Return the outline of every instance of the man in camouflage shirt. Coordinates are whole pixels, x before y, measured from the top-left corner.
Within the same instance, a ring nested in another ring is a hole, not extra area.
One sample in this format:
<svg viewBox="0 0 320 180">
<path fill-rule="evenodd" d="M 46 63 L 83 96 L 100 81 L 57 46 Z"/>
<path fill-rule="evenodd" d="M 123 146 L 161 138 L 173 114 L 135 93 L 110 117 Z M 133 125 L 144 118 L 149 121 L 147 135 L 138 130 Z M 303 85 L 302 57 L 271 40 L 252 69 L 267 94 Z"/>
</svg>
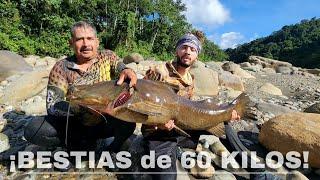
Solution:
<svg viewBox="0 0 320 180">
<path fill-rule="evenodd" d="M 97 139 L 114 136 L 115 138 L 109 149 L 115 152 L 119 151 L 122 144 L 133 132 L 135 128 L 135 123 L 124 122 L 111 117 L 106 117 L 107 123 L 103 117 L 89 112 L 87 110 L 69 107 L 68 99 L 66 99 L 67 94 L 72 93 L 72 87 L 76 85 L 90 85 L 95 83 L 109 80 L 119 78 L 117 84 L 121 85 L 125 79 L 130 79 L 130 86 L 134 86 L 137 80 L 136 75 L 132 70 L 127 68 L 119 59 L 114 52 L 107 50 L 100 52 L 98 51 L 99 41 L 97 37 L 95 28 L 87 22 L 81 21 L 73 25 L 71 30 L 72 36 L 70 44 L 74 51 L 75 55 L 68 57 L 57 62 L 52 69 L 49 76 L 49 80 L 47 88 L 47 98 L 46 103 L 48 116 L 43 119 L 36 119 L 30 122 L 25 130 L 25 138 L 32 143 L 42 146 L 51 147 L 64 146 L 71 150 L 94 150 Z"/>
<path fill-rule="evenodd" d="M 164 82 L 172 87 L 177 94 L 191 100 L 194 92 L 194 77 L 189 71 L 192 65 L 197 61 L 201 48 L 201 43 L 199 39 L 201 39 L 201 32 L 196 32 L 196 34 L 188 33 L 179 39 L 176 45 L 176 60 L 165 63 L 152 68 L 146 72 L 146 76 L 144 78 L 146 79 Z M 147 142 L 148 149 L 151 151 L 155 151 L 155 159 L 162 155 L 169 155 L 171 159 L 171 166 L 166 169 L 160 169 L 156 163 L 156 168 L 151 170 L 155 172 L 163 172 L 158 174 L 152 174 L 152 179 L 170 180 L 174 180 L 177 178 L 176 169 L 177 147 L 181 147 L 195 149 L 200 135 L 208 132 L 196 131 L 186 131 L 192 138 L 187 138 L 172 130 L 175 126 L 174 119 L 168 121 L 165 125 L 152 126 L 146 125 L 142 125 L 142 133 Z M 240 119 L 235 110 L 232 114 L 232 119 Z"/>
</svg>

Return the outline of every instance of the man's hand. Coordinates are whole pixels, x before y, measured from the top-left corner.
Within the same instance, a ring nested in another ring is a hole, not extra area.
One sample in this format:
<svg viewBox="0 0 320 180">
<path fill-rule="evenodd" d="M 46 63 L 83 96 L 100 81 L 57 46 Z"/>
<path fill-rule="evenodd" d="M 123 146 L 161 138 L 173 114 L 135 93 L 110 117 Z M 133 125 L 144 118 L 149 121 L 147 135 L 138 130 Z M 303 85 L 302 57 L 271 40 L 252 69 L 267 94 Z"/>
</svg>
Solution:
<svg viewBox="0 0 320 180">
<path fill-rule="evenodd" d="M 170 131 L 175 127 L 174 120 L 169 120 L 166 124 L 162 125 L 155 126 L 156 131 L 158 129 Z"/>
<path fill-rule="evenodd" d="M 240 116 L 235 109 L 234 111 L 233 109 L 231 116 L 232 114 L 231 121 L 237 120 L 240 120 L 241 117 Z"/>
<path fill-rule="evenodd" d="M 137 81 L 137 77 L 135 73 L 132 69 L 123 69 L 125 70 L 121 71 L 119 79 L 117 82 L 117 85 L 120 85 L 125 81 L 123 80 L 130 79 L 129 87 L 132 87 L 136 85 Z"/>
</svg>

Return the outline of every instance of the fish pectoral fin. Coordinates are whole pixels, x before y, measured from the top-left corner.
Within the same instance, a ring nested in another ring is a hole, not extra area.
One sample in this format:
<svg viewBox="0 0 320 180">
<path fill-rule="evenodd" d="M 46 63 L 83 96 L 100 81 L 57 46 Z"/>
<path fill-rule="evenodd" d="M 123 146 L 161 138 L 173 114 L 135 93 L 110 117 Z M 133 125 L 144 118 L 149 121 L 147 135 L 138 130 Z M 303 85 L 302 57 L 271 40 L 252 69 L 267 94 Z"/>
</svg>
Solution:
<svg viewBox="0 0 320 180">
<path fill-rule="evenodd" d="M 137 103 L 132 104 L 129 106 L 127 106 L 128 109 L 132 111 L 135 111 L 140 113 L 145 114 L 149 116 L 160 116 L 164 114 L 163 112 L 167 111 L 162 107 L 156 104 L 150 103 L 141 102 L 137 102 Z"/>
<path fill-rule="evenodd" d="M 186 132 L 182 129 L 177 126 L 175 126 L 174 129 L 176 132 L 183 136 L 188 137 L 190 138 L 191 136 Z"/>
</svg>

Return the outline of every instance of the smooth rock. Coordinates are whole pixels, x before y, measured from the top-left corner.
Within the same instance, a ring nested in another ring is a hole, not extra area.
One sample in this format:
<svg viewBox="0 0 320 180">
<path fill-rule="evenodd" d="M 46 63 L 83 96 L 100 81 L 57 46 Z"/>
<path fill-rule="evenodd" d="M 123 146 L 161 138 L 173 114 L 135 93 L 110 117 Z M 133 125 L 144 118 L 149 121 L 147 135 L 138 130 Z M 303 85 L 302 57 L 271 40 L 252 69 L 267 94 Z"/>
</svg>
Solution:
<svg viewBox="0 0 320 180">
<path fill-rule="evenodd" d="M 4 81 L 1 81 L 0 85 L 2 86 L 6 86 L 8 83 L 8 81 L 6 80 L 2 80 Z"/>
<path fill-rule="evenodd" d="M 253 64 L 260 64 L 264 67 L 262 68 L 269 67 L 274 68 L 278 66 L 281 66 L 292 67 L 292 64 L 284 61 L 281 61 L 272 59 L 259 56 L 249 56 L 248 61 L 249 62 Z"/>
<path fill-rule="evenodd" d="M 250 79 L 251 78 L 255 78 L 255 77 L 246 71 L 242 69 L 239 65 L 232 62 L 227 62 L 223 64 L 222 67 L 223 70 L 230 72 L 233 74 L 238 76 L 242 78 L 246 78 Z"/>
<path fill-rule="evenodd" d="M 304 110 L 304 112 L 309 113 L 315 113 L 320 114 L 320 103 L 316 103 L 312 105 Z"/>
<path fill-rule="evenodd" d="M 28 72 L 32 71 L 32 67 L 23 59 L 23 57 L 13 52 L 12 52 L 5 50 L 0 50 L 0 81 L 2 81 L 8 77 L 11 76 L 15 74 L 19 74 L 24 72 Z"/>
<path fill-rule="evenodd" d="M 282 66 L 278 66 L 275 68 L 276 72 L 276 73 L 287 74 L 291 74 L 292 70 L 291 67 Z"/>
<path fill-rule="evenodd" d="M 40 58 L 41 60 L 40 56 L 30 55 L 26 56 L 24 59 L 27 63 L 33 67 L 34 67 L 36 63 Z"/>
<path fill-rule="evenodd" d="M 308 162 L 311 167 L 320 168 L 320 131 L 320 115 L 311 113 L 303 113 L 297 112 L 295 113 L 290 113 L 281 115 L 274 118 L 270 120 L 263 124 L 261 131 L 259 135 L 259 142 L 266 147 L 269 151 L 278 151 L 285 155 L 288 151 L 296 151 L 302 154 L 303 151 L 309 151 L 309 155 Z"/>
<path fill-rule="evenodd" d="M 141 54 L 137 53 L 132 53 L 130 54 L 125 57 L 124 56 L 123 63 L 128 64 L 133 62 L 138 63 L 144 60 L 143 56 Z"/>
<path fill-rule="evenodd" d="M 264 68 L 263 67 L 262 72 L 272 74 L 276 73 L 276 71 L 272 68 Z"/>
<path fill-rule="evenodd" d="M 304 69 L 305 72 L 316 75 L 320 76 L 320 69 Z"/>
<path fill-rule="evenodd" d="M 240 67 L 243 69 L 248 71 L 257 72 L 261 71 L 263 69 L 262 65 L 258 64 L 254 64 L 256 65 L 252 65 L 249 67 Z"/>
<path fill-rule="evenodd" d="M 244 62 L 239 64 L 241 68 L 246 67 L 251 67 L 251 64 L 248 62 Z"/>
<path fill-rule="evenodd" d="M 1 153 L 9 149 L 10 148 L 9 139 L 7 135 L 2 133 L 0 133 L 0 153 Z"/>
<path fill-rule="evenodd" d="M 257 109 L 261 111 L 271 113 L 277 116 L 277 115 L 289 113 L 295 112 L 297 112 L 292 110 L 287 107 L 275 104 L 269 103 L 267 103 L 261 102 L 256 104 Z"/>
<path fill-rule="evenodd" d="M 259 90 L 269 94 L 276 95 L 280 96 L 283 95 L 281 89 L 280 89 L 273 85 L 269 83 L 266 83 L 262 86 L 261 86 Z"/>
<path fill-rule="evenodd" d="M 21 110 L 26 112 L 27 115 L 30 115 L 35 114 L 40 115 L 40 114 L 42 115 L 46 113 L 46 101 L 43 99 L 39 99 L 35 98 L 31 103 L 28 103 L 21 106 Z"/>
<path fill-rule="evenodd" d="M 232 74 L 229 72 L 224 71 L 219 74 L 219 85 L 231 88 L 238 91 L 244 91 L 244 87 L 243 83 L 240 78 L 240 77 L 237 76 Z"/>
<path fill-rule="evenodd" d="M 211 165 L 207 168 L 202 168 L 197 165 L 202 164 L 204 164 L 204 162 L 197 160 L 195 166 L 190 169 L 191 176 L 192 174 L 194 177 L 203 179 L 204 178 L 209 178 L 213 176 L 215 171 L 215 168 Z"/>
<path fill-rule="evenodd" d="M 309 180 L 307 177 L 300 172 L 296 170 L 293 170 L 295 171 L 291 171 L 289 174 L 288 173 L 286 178 L 290 180 Z"/>
<path fill-rule="evenodd" d="M 6 119 L 2 119 L 0 116 L 0 132 L 2 132 L 2 131 L 6 125 L 7 124 L 7 120 Z"/>
<path fill-rule="evenodd" d="M 199 66 L 196 68 L 191 68 L 190 73 L 194 75 L 195 83 L 195 95 L 208 96 L 213 96 L 217 95 L 219 90 L 218 91 L 219 82 L 218 77 L 218 73 L 208 68 L 207 68 Z"/>
<path fill-rule="evenodd" d="M 48 80 L 49 73 L 48 70 L 44 69 L 45 70 L 34 71 L 27 73 L 24 74 L 5 88 L 4 90 L 4 94 L 0 99 L 0 103 L 5 103 L 14 104 L 20 101 L 30 98 L 39 93 L 46 87 Z"/>
<path fill-rule="evenodd" d="M 216 170 L 213 177 L 209 179 L 212 180 L 236 180 L 237 178 L 231 173 L 227 171 L 223 170 Z"/>
<path fill-rule="evenodd" d="M 221 72 L 222 70 L 221 66 L 216 62 L 214 61 L 209 61 L 211 62 L 207 62 L 205 63 L 207 68 L 214 70 L 216 72 Z"/>
</svg>

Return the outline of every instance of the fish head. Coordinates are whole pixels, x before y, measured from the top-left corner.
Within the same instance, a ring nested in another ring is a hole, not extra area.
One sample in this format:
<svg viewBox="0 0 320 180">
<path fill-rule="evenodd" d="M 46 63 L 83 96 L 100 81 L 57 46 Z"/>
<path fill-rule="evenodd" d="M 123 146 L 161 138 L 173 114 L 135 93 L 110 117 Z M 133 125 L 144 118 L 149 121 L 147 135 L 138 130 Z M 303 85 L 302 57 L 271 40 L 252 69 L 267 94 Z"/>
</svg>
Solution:
<svg viewBox="0 0 320 180">
<path fill-rule="evenodd" d="M 89 107 L 95 110 L 112 115 L 113 112 L 118 108 L 118 109 L 124 106 L 131 97 L 133 92 L 127 83 L 123 83 L 122 85 L 116 85 L 116 81 L 106 81 L 108 82 L 103 82 L 90 85 L 82 85 L 76 86 L 72 89 L 67 97 L 71 105 L 79 105 L 82 107 Z"/>
</svg>

